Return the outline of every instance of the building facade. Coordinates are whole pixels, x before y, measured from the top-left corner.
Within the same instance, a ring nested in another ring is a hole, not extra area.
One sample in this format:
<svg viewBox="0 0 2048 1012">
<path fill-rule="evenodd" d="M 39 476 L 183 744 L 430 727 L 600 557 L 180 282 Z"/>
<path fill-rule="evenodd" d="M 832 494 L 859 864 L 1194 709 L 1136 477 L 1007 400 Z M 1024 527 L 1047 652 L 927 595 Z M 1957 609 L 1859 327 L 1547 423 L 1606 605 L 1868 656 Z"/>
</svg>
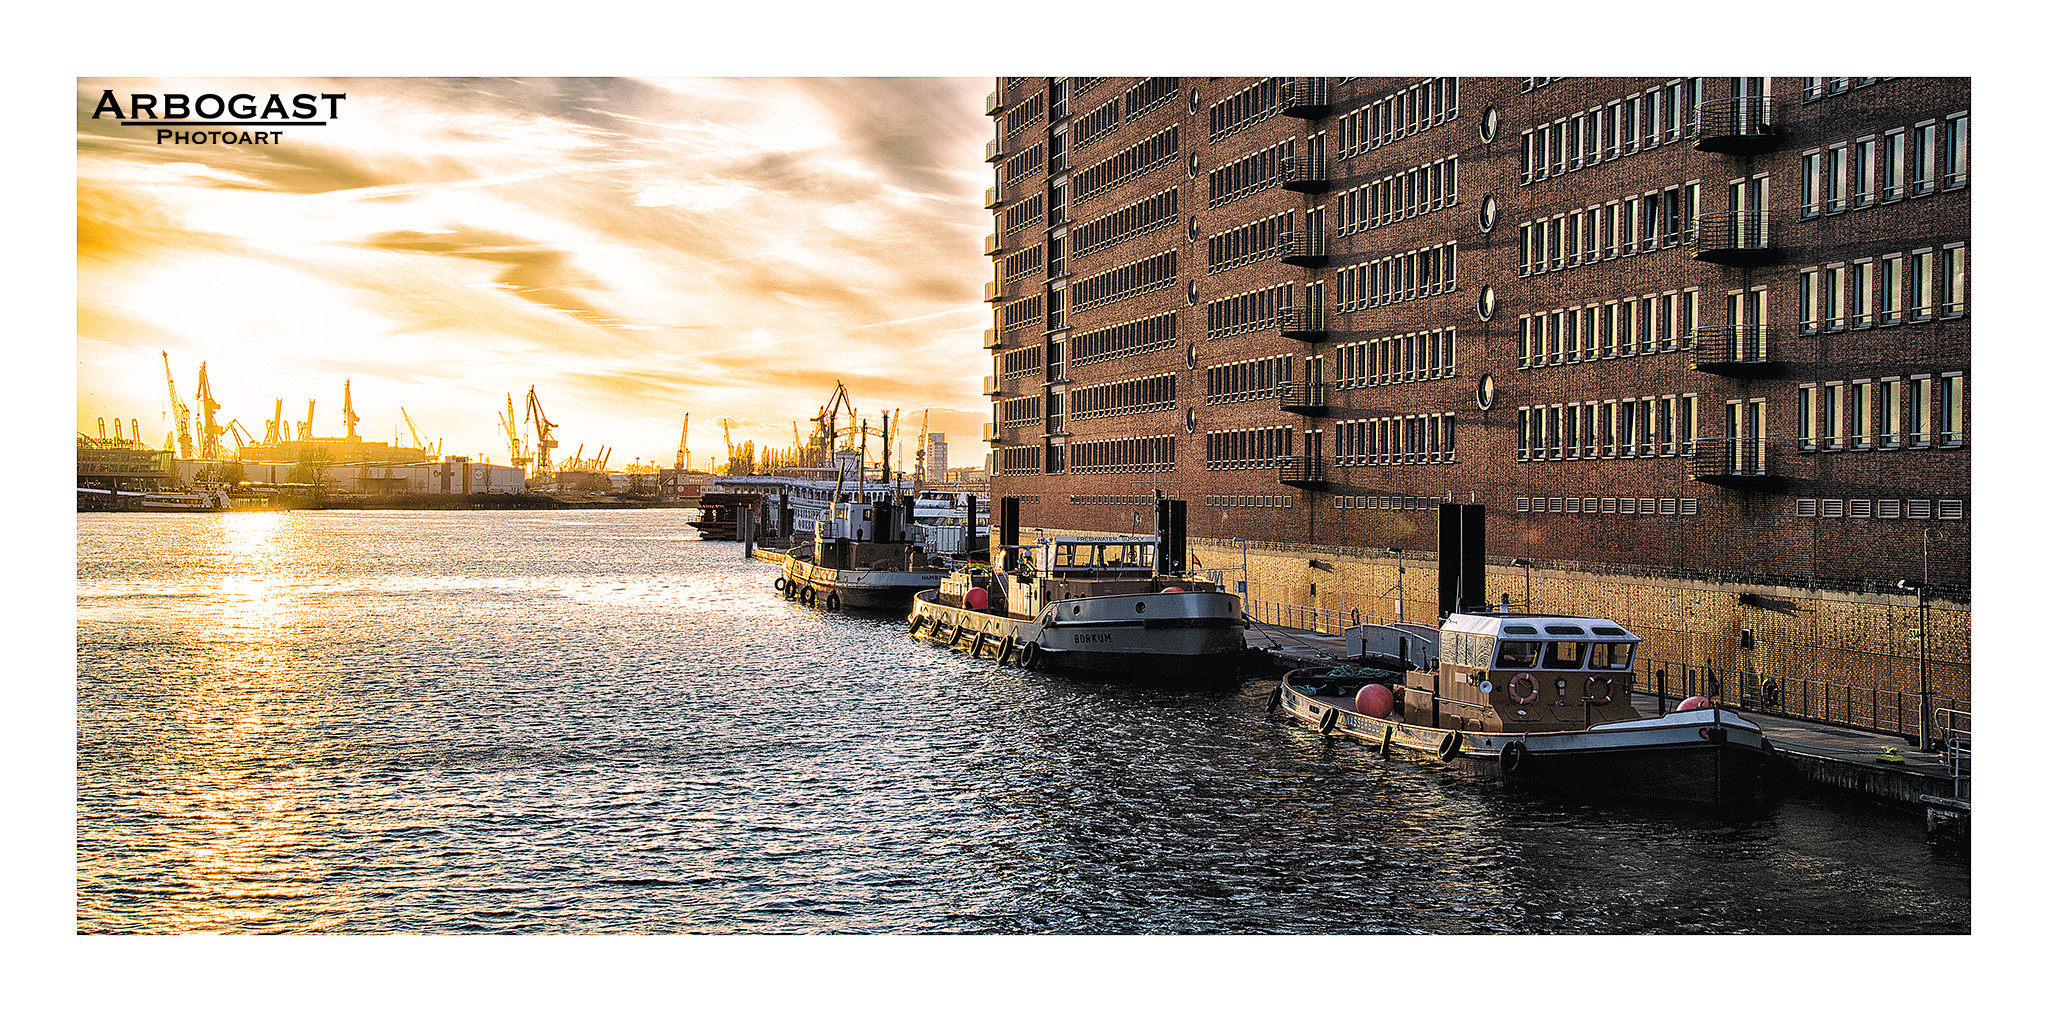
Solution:
<svg viewBox="0 0 2048 1012">
<path fill-rule="evenodd" d="M 1251 571 L 1253 549 L 1324 564 L 1268 588 L 1272 599 L 1331 609 L 1318 587 L 1360 583 L 1337 610 L 1387 615 L 1384 571 L 1435 552 L 1440 503 L 1483 504 L 1492 597 L 1529 598 L 1543 579 L 1558 610 L 1624 582 L 1696 618 L 1634 617 L 1673 630 L 1659 648 L 1691 659 L 1812 665 L 1821 613 L 1884 626 L 1854 645 L 1858 669 L 1896 669 L 1899 621 L 1919 645 L 1946 621 L 1948 678 L 1966 699 L 1969 555 L 1969 81 L 1964 78 L 1001 78 L 986 104 L 993 126 L 989 303 L 991 495 L 1020 497 L 1027 528 L 1103 531 L 1149 530 L 1154 493 L 1185 499 L 1198 557 Z M 1932 598 L 1938 617 L 1898 619 Z M 1357 572 L 1326 568 L 1351 551 Z"/>
<path fill-rule="evenodd" d="M 945 433 L 927 433 L 926 439 L 923 480 L 937 482 L 946 481 L 949 468 Z"/>
</svg>

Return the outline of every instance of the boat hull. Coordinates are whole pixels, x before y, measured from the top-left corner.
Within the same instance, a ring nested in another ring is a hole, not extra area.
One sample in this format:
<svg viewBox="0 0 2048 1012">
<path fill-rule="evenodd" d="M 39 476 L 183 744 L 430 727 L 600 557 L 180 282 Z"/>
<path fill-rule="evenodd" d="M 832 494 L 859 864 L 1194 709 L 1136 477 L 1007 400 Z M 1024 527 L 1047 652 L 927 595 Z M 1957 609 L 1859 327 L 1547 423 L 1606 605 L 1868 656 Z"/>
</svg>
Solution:
<svg viewBox="0 0 2048 1012">
<path fill-rule="evenodd" d="M 1362 739 L 1386 753 L 1449 765 L 1505 781 L 1541 785 L 1582 797 L 1720 806 L 1753 802 L 1766 798 L 1780 773 L 1778 760 L 1760 728 L 1726 709 L 1710 708 L 1671 713 L 1662 717 L 1597 725 L 1581 730 L 1536 732 L 1480 731 L 1414 725 L 1357 712 L 1349 696 L 1305 693 L 1289 676 L 1276 689 L 1271 707 L 1324 733 Z"/>
<path fill-rule="evenodd" d="M 1237 598 L 1217 592 L 1104 596 L 1055 603 L 1034 619 L 997 614 L 940 603 L 936 591 L 921 592 L 913 599 L 910 621 L 912 637 L 969 653 L 1034 668 L 1086 674 L 1194 680 L 1238 677 L 1254 654 L 1246 648 Z"/>
<path fill-rule="evenodd" d="M 788 558 L 783 563 L 784 576 L 776 582 L 785 597 L 833 610 L 849 609 L 900 613 L 919 591 L 936 588 L 946 574 L 941 570 L 848 570 L 817 566 L 796 558 Z"/>
</svg>

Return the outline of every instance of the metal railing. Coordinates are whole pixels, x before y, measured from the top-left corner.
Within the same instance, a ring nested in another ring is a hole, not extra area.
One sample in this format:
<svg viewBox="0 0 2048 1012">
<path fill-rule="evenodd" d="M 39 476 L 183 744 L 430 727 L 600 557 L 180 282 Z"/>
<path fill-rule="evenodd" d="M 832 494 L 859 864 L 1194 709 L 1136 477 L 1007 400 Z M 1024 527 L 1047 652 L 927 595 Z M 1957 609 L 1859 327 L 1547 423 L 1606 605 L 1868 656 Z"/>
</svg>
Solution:
<svg viewBox="0 0 2048 1012">
<path fill-rule="evenodd" d="M 1286 456 L 1278 458 L 1278 481 L 1289 484 L 1318 483 L 1326 481 L 1326 470 L 1324 457 L 1319 456 Z"/>
<path fill-rule="evenodd" d="M 1316 409 L 1326 407 L 1326 384 L 1321 382 L 1290 382 L 1279 385 L 1277 389 L 1283 410 Z"/>
<path fill-rule="evenodd" d="M 1751 437 L 1717 437 L 1694 440 L 1696 449 L 1690 465 L 1690 474 L 1697 478 L 1720 477 L 1761 477 L 1769 474 L 1768 468 L 1772 457 L 1764 440 Z"/>
<path fill-rule="evenodd" d="M 1704 212 L 1699 214 L 1696 232 L 1690 242 L 1702 251 L 1770 250 L 1769 212 L 1765 210 L 1733 210 L 1722 212 Z"/>
<path fill-rule="evenodd" d="M 1741 96 L 1701 102 L 1699 134 L 1704 137 L 1765 137 L 1775 134 L 1772 102 L 1768 96 Z"/>
<path fill-rule="evenodd" d="M 1320 230 L 1291 230 L 1280 234 L 1279 241 L 1279 252 L 1284 261 L 1293 258 L 1322 258 L 1328 256 L 1328 245 L 1327 232 Z"/>
<path fill-rule="evenodd" d="M 1350 614 L 1338 610 L 1263 600 L 1248 600 L 1244 602 L 1244 612 L 1252 621 L 1263 624 L 1339 636 L 1345 627 L 1359 623 L 1349 620 Z M 1239 573 L 1237 569 L 1215 571 L 1222 573 Z M 1230 585 L 1220 580 L 1216 580 L 1222 586 Z"/>
<path fill-rule="evenodd" d="M 1289 185 L 1329 183 L 1331 177 L 1325 159 L 1305 156 L 1282 157 L 1280 167 L 1283 189 Z"/>
<path fill-rule="evenodd" d="M 1322 77 L 1292 78 L 1284 85 L 1282 110 L 1309 109 L 1325 107 L 1330 104 L 1328 78 Z"/>
<path fill-rule="evenodd" d="M 1320 335 L 1326 333 L 1326 325 L 1323 314 L 1318 308 L 1285 306 L 1276 311 L 1277 328 L 1284 334 Z"/>
<path fill-rule="evenodd" d="M 1859 686 L 1795 676 L 1780 677 L 1747 670 L 1669 662 L 1651 657 L 1638 657 L 1639 672 L 1631 675 L 1631 691 L 1658 699 L 1660 712 L 1665 711 L 1664 703 L 1699 695 L 1728 708 L 1768 713 L 1837 726 L 1918 736 L 1920 695 L 1916 688 Z M 1942 709 L 1966 714 L 1957 704 L 1968 702 L 1934 695 L 1934 703 Z"/>
<path fill-rule="evenodd" d="M 1762 325 L 1730 325 L 1717 327 L 1701 327 L 1696 330 L 1693 348 L 1693 361 L 1696 366 L 1706 366 L 1732 364 L 1767 364 L 1767 328 Z"/>
<path fill-rule="evenodd" d="M 1952 786 L 1952 797 L 1962 799 L 1970 798 L 1971 750 L 1970 711 L 1945 706 L 1935 710 L 1933 716 L 1935 727 L 1939 734 Z"/>
</svg>

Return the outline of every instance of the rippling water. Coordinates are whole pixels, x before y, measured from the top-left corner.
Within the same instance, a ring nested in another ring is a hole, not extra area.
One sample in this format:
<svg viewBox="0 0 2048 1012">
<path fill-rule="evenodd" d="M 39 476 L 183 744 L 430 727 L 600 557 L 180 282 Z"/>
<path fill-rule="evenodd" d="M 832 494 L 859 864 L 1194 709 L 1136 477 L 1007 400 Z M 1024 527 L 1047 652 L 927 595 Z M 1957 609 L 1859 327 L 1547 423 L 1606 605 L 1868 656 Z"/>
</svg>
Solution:
<svg viewBox="0 0 2048 1012">
<path fill-rule="evenodd" d="M 1269 680 L 1209 691 L 1082 683 L 961 658 L 906 639 L 899 623 L 806 611 L 771 593 L 772 568 L 742 560 L 737 544 L 697 542 L 682 510 L 559 512 L 334 512 L 78 518 L 78 929 L 83 932 L 1626 933 L 1920 933 L 1970 931 L 1968 859 L 1928 847 L 1915 820 L 1802 800 L 1741 817 L 1594 808 L 1456 779 L 1265 718 Z"/>
</svg>

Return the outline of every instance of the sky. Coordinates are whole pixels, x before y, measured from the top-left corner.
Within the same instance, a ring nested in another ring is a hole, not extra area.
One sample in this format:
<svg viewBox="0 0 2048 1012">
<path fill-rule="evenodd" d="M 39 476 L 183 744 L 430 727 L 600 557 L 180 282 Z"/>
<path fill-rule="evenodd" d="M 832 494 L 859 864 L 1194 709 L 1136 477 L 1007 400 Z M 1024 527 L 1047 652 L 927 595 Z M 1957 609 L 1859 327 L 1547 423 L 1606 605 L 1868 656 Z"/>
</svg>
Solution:
<svg viewBox="0 0 2048 1012">
<path fill-rule="evenodd" d="M 863 420 L 900 410 L 905 449 L 929 408 L 930 430 L 948 434 L 955 466 L 979 463 L 987 279 L 984 145 L 992 134 L 982 106 L 992 78 L 269 78 L 77 79 L 77 431 L 97 435 L 103 417 L 161 447 L 173 426 L 164 355 L 180 399 L 198 415 L 196 388 L 202 362 L 220 412 L 260 440 L 280 398 L 288 424 L 314 410 L 314 436 L 341 436 L 345 381 L 363 439 L 412 445 L 412 431 L 444 452 L 507 462 L 511 449 L 499 423 L 509 394 L 522 425 L 530 387 L 556 429 L 557 459 L 607 448 L 609 465 L 673 464 L 688 413 L 690 462 L 700 468 L 727 455 L 720 419 L 730 419 L 732 441 L 787 448 L 842 380 Z M 159 143 L 158 129 L 95 113 L 110 89 L 125 111 L 135 95 L 345 95 L 322 126 L 287 126 L 273 144 Z"/>
</svg>

